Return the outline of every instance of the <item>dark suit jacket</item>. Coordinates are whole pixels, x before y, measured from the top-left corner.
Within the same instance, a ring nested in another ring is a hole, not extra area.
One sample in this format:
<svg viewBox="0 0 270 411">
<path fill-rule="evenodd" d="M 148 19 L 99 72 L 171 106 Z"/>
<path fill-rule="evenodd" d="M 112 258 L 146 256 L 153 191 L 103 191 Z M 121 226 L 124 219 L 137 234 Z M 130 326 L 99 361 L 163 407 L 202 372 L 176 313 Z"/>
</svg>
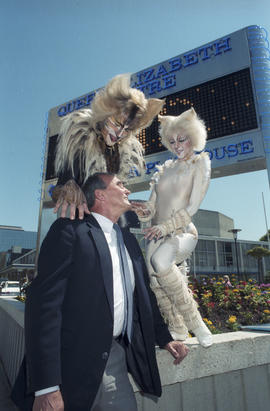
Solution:
<svg viewBox="0 0 270 411">
<path fill-rule="evenodd" d="M 91 215 L 82 220 L 58 219 L 51 227 L 41 247 L 38 265 L 38 275 L 28 289 L 25 316 L 26 366 L 22 366 L 19 376 L 13 390 L 12 398 L 22 410 L 30 410 L 34 391 L 56 385 L 60 385 L 65 405 L 65 411 L 89 411 L 99 387 L 111 347 L 113 332 L 113 282 L 111 257 L 104 234 L 97 222 Z M 135 238 L 129 231 L 123 230 L 124 240 L 133 263 L 135 279 L 134 303 L 134 320 L 132 341 L 130 345 L 126 345 L 127 363 L 130 372 L 143 391 L 157 396 L 161 396 L 161 387 L 155 354 L 155 341 L 163 348 L 172 338 L 159 312 L 155 298 L 149 287 L 147 271 L 141 251 Z"/>
</svg>

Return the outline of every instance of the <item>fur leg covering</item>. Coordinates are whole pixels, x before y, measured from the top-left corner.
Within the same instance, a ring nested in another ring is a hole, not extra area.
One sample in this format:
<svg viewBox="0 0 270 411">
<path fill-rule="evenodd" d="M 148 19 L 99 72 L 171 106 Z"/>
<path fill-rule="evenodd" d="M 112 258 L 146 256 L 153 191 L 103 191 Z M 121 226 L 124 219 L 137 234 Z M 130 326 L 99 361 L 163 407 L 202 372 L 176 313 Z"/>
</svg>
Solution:
<svg viewBox="0 0 270 411">
<path fill-rule="evenodd" d="M 212 334 L 204 323 L 198 310 L 197 304 L 193 297 L 192 293 L 187 284 L 187 278 L 185 274 L 186 268 L 185 266 L 181 266 L 179 270 L 175 264 L 164 272 L 156 274 L 157 281 L 161 288 L 169 299 L 172 305 L 172 311 L 175 311 L 176 315 L 181 315 L 187 328 L 193 332 L 199 340 L 200 344 L 206 347 L 210 346 L 212 343 Z"/>
<path fill-rule="evenodd" d="M 169 298 L 164 290 L 160 286 L 157 281 L 155 276 L 154 278 L 152 275 L 151 279 L 150 286 L 156 297 L 159 308 L 165 322 L 168 326 L 170 332 L 172 336 L 175 340 L 179 340 L 184 341 L 188 336 L 188 330 L 184 322 L 183 318 L 175 309 Z"/>
</svg>

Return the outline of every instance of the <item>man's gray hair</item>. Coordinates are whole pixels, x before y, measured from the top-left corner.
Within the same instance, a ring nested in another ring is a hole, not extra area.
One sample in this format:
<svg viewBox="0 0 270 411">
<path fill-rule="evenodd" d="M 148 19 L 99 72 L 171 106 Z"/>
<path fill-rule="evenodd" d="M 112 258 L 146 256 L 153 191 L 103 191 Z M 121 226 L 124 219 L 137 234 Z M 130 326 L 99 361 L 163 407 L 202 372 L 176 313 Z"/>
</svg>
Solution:
<svg viewBox="0 0 270 411">
<path fill-rule="evenodd" d="M 114 174 L 110 173 L 96 173 L 92 175 L 91 175 L 82 186 L 82 190 L 86 198 L 88 208 L 90 209 L 94 206 L 95 200 L 95 190 L 99 189 L 103 190 L 107 188 L 107 186 L 103 178 L 101 177 L 110 176 L 114 177 Z"/>
</svg>

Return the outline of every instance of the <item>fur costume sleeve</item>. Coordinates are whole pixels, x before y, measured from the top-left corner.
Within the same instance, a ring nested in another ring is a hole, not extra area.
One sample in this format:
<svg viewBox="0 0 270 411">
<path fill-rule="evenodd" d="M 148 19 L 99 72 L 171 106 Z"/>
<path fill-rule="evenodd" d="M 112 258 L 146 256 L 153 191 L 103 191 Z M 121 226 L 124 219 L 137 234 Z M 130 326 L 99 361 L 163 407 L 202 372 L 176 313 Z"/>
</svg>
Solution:
<svg viewBox="0 0 270 411">
<path fill-rule="evenodd" d="M 136 137 L 133 135 L 119 143 L 120 164 L 118 176 L 121 180 L 126 181 L 127 179 L 134 170 L 134 166 L 140 175 L 145 169 L 144 154 L 143 147 L 139 141 Z"/>
<path fill-rule="evenodd" d="M 102 154 L 96 133 L 93 127 L 92 114 L 90 109 L 83 109 L 72 113 L 63 119 L 61 130 L 58 139 L 56 154 L 55 167 L 56 174 L 60 177 L 61 184 L 65 183 L 68 179 L 73 178 L 80 186 L 88 178 L 90 169 L 92 174 L 97 171 L 106 172 L 106 162 Z"/>
</svg>

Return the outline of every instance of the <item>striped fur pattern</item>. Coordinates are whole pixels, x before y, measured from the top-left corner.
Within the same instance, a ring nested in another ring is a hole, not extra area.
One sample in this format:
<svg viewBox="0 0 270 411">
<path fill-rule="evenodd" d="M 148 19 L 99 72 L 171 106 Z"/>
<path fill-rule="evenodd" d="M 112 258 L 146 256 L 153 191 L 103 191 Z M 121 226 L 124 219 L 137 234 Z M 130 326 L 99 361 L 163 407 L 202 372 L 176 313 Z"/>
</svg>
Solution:
<svg viewBox="0 0 270 411">
<path fill-rule="evenodd" d="M 91 109 L 82 109 L 74 112 L 68 115 L 62 120 L 62 124 L 58 139 L 56 154 L 55 167 L 56 174 L 58 175 L 66 168 L 70 169 L 74 176 L 74 163 L 75 159 L 79 159 L 79 166 L 85 181 L 90 175 L 96 172 L 106 172 L 107 170 L 104 146 L 104 142 L 101 131 L 107 118 L 111 116 L 116 118 L 123 114 L 128 116 L 131 111 L 136 113 L 129 125 L 129 133 L 125 138 L 117 142 L 120 156 L 120 164 L 118 176 L 124 180 L 128 177 L 131 168 L 135 166 L 140 173 L 144 168 L 144 153 L 143 148 L 136 135 L 140 130 L 150 125 L 154 117 L 159 113 L 165 101 L 157 99 L 146 99 L 142 92 L 130 87 L 130 76 L 126 74 L 114 77 L 105 88 L 99 91 L 92 102 Z"/>
</svg>

